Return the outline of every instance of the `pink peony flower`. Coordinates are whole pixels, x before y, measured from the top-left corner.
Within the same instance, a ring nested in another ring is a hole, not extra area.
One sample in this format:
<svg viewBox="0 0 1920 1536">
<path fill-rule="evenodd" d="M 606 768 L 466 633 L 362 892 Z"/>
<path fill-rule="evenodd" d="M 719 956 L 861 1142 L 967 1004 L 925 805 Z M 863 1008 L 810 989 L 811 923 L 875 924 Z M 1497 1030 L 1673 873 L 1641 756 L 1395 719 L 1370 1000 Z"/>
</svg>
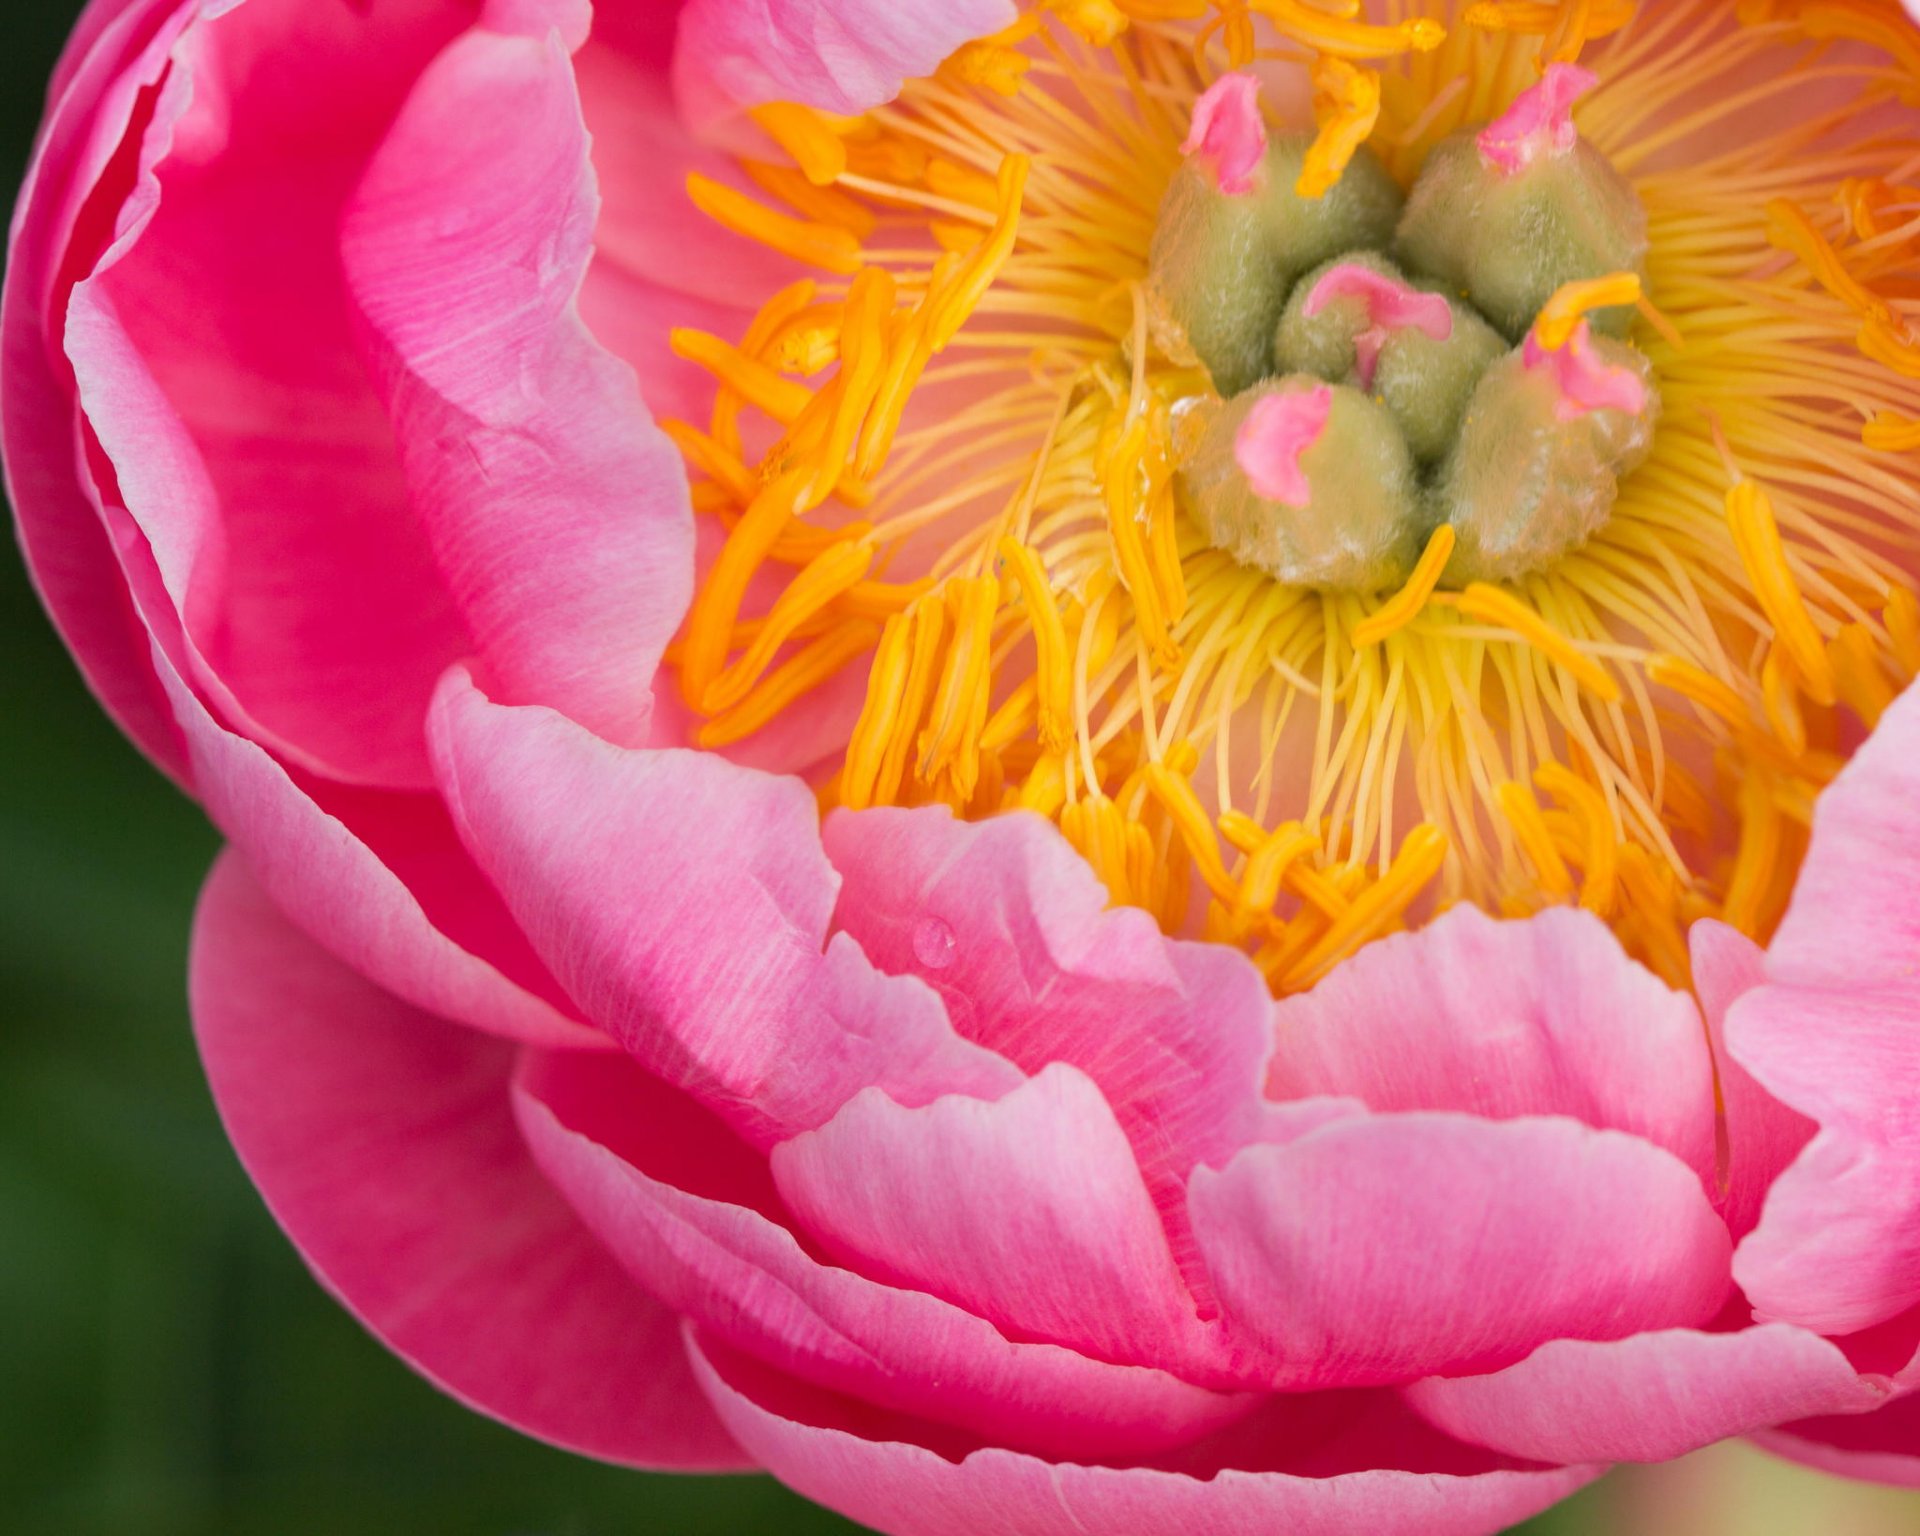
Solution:
<svg viewBox="0 0 1920 1536">
<path fill-rule="evenodd" d="M 230 838 L 198 915 L 191 995 L 210 1080 L 239 1154 L 316 1274 L 391 1348 L 462 1401 L 555 1443 L 641 1467 L 769 1472 L 885 1532 L 1492 1532 L 1554 1502 L 1614 1462 L 1663 1460 L 1732 1435 L 1856 1477 L 1920 1483 L 1920 654 L 1920 309 L 1914 289 L 1920 40 L 1894 0 L 1326 6 L 1307 0 L 685 0 L 94 0 L 62 64 L 14 228 L 0 325 L 7 480 L 39 589 L 104 705 Z M 1251 377 L 1310 374 L 1330 413 L 1297 465 L 1305 504 L 1274 504 L 1210 443 Z M 1355 388 L 1336 301 L 1296 338 L 1285 306 L 1313 268 L 1357 256 L 1450 306 L 1449 325 L 1394 329 Z M 1180 153 L 1209 80 L 1252 66 L 1264 84 L 1266 164 L 1229 203 Z M 1486 164 L 1475 137 L 1536 73 L 1578 59 L 1598 87 L 1521 165 Z M 1559 353 L 1635 385 L 1564 411 Z"/>
</svg>

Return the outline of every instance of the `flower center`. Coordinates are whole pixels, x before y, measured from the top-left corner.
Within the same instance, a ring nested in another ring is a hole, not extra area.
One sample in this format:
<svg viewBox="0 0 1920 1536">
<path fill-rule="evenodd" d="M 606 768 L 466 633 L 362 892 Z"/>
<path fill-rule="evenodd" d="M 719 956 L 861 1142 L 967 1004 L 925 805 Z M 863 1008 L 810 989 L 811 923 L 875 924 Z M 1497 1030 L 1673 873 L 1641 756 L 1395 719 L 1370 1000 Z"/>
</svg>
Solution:
<svg viewBox="0 0 1920 1536">
<path fill-rule="evenodd" d="M 755 116 L 789 161 L 742 167 L 764 197 L 694 178 L 693 198 L 719 221 L 826 273 L 775 294 L 738 343 L 681 331 L 673 343 L 719 385 L 707 427 L 667 423 L 700 478 L 695 505 L 728 529 L 674 653 L 703 746 L 724 748 L 801 709 L 845 731 L 823 806 L 944 804 L 971 818 L 1020 807 L 1054 819 L 1119 901 L 1250 951 L 1279 991 L 1308 986 L 1359 944 L 1459 900 L 1513 915 L 1578 901 L 1677 985 L 1687 982 L 1685 926 L 1708 914 L 1764 938 L 1785 906 L 1817 796 L 1920 661 L 1920 603 L 1913 594 L 1920 362 L 1910 270 L 1920 231 L 1913 120 L 1920 70 L 1881 0 L 1799 10 L 1756 3 L 1385 4 L 1381 22 L 1303 0 L 1057 0 L 855 122 L 781 106 Z M 1284 106 L 1296 84 L 1315 120 L 1290 133 Z"/>
</svg>

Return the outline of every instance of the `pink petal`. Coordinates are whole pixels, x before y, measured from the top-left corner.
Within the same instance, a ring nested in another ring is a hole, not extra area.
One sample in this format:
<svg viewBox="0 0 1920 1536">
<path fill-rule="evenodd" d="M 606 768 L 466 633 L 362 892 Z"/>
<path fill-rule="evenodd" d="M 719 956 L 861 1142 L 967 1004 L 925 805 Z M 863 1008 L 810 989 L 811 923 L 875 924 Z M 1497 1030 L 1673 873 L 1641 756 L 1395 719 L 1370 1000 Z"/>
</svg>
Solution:
<svg viewBox="0 0 1920 1536">
<path fill-rule="evenodd" d="M 549 710 L 495 706 L 456 670 L 436 699 L 433 727 L 444 792 L 462 836 L 568 994 L 650 1069 L 718 1109 L 761 1146 L 821 1124 L 863 1087 L 879 1086 L 903 1102 L 921 1103 L 950 1091 L 995 1096 L 1019 1082 L 1013 1067 L 955 1035 L 935 994 L 914 979 L 883 976 L 844 935 L 826 941 L 836 884 L 820 845 L 813 794 L 796 780 L 770 778 L 700 753 L 627 751 L 609 745 Z"/>
<path fill-rule="evenodd" d="M 420 723 L 433 681 L 448 662 L 471 650 L 410 515 L 387 420 L 364 372 L 336 255 L 340 208 L 415 74 L 464 22 L 458 4 L 380 10 L 380 47 L 367 46 L 369 18 L 344 5 L 294 7 L 251 4 L 217 13 L 203 6 L 170 51 L 171 68 L 148 125 L 125 143 L 114 202 L 96 216 L 113 222 L 114 242 L 68 253 L 76 277 L 70 349 L 89 422 L 102 444 L 92 463 L 102 498 L 127 506 L 146 534 L 193 643 L 195 684 L 219 693 L 285 756 L 357 781 L 423 785 L 427 778 Z"/>
<path fill-rule="evenodd" d="M 1873 1413 L 1857 1417 L 1815 1418 L 1756 1434 L 1756 1443 L 1777 1455 L 1839 1476 L 1920 1489 L 1920 1396 L 1906 1396 Z M 696 1360 L 696 1372 L 706 1385 L 706 1375 Z"/>
<path fill-rule="evenodd" d="M 513 1126 L 507 1093 L 513 1050 L 423 1014 L 384 994 L 321 952 L 280 917 L 237 859 L 227 856 L 210 879 L 196 924 L 191 987 L 198 1040 L 227 1131 L 274 1213 L 324 1285 L 407 1362 L 470 1406 L 566 1448 L 636 1465 L 717 1471 L 749 1465 L 692 1389 L 673 1314 L 629 1281 L 537 1174 Z"/>
<path fill-rule="evenodd" d="M 1717 1067 L 1725 1130 L 1722 1212 L 1736 1243 L 1756 1227 L 1768 1189 L 1796 1157 L 1816 1129 L 1812 1122 L 1777 1101 L 1734 1059 L 1726 1044 L 1726 1015 L 1736 1000 L 1764 983 L 1765 952 L 1735 930 L 1715 921 L 1700 921 L 1689 932 L 1695 985 L 1707 1021 Z"/>
<path fill-rule="evenodd" d="M 1020 814 L 968 825 L 937 809 L 834 814 L 824 828 L 827 851 L 846 882 L 837 917 L 881 970 L 921 976 L 939 992 L 959 1034 L 1008 1058 L 1031 1077 L 1055 1061 L 1073 1065 L 1094 1082 L 1124 1129 L 1190 1283 L 1204 1278 L 1195 1261 L 1185 1211 L 1187 1175 L 1199 1164 L 1220 1165 L 1268 1132 L 1273 1122 L 1258 1089 L 1270 1039 L 1272 1001 L 1262 979 L 1242 954 L 1221 945 L 1168 942 L 1150 917 L 1135 909 L 1107 910 L 1108 894 L 1057 830 L 1036 816 Z"/>
<path fill-rule="evenodd" d="M 1428 1379 L 1404 1390 L 1411 1403 L 1435 1425 L 1456 1437 L 1520 1457 L 1552 1463 L 1668 1460 L 1724 1439 L 1813 1414 L 1867 1412 L 1885 1401 L 1890 1387 L 1884 1378 L 1863 1380 L 1836 1346 L 1803 1330 L 1779 1323 L 1718 1334 L 1673 1329 L 1609 1342 L 1551 1341 L 1520 1363 L 1488 1376 Z"/>
<path fill-rule="evenodd" d="M 1920 953 L 1920 906 L 1911 872 L 1920 859 L 1920 694 L 1911 689 L 1892 705 L 1846 769 L 1819 799 L 1810 847 L 1789 908 L 1767 956 L 1768 983 L 1735 1002 L 1725 1023 L 1731 1052 L 1775 1098 L 1818 1123 L 1820 1132 L 1771 1187 L 1758 1228 L 1742 1243 L 1734 1271 L 1759 1314 L 1834 1334 L 1854 1333 L 1920 1305 L 1920 1103 L 1911 1086 L 1920 1078 L 1920 987 L 1913 958 Z"/>
<path fill-rule="evenodd" d="M 1555 1337 L 1608 1339 L 1654 1328 L 1697 1325 L 1716 1313 L 1726 1295 L 1729 1240 L 1694 1174 L 1665 1151 L 1615 1131 L 1596 1131 L 1564 1119 L 1479 1120 L 1460 1115 L 1408 1114 L 1340 1121 L 1279 1147 L 1251 1147 L 1220 1172 L 1198 1171 L 1192 1195 L 1194 1225 L 1229 1320 L 1267 1345 L 1280 1361 L 1278 1383 L 1289 1387 L 1371 1385 L 1433 1374 L 1489 1371 L 1515 1362 Z"/>
<path fill-rule="evenodd" d="M 888 1283 L 924 1290 L 988 1319 L 1009 1336 L 1051 1340 L 1099 1359 L 1169 1368 L 1203 1379 L 1222 1373 L 1217 1351 L 1207 1348 L 1160 1222 L 1123 1133 L 1094 1084 L 1073 1068 L 1056 1064 L 995 1102 L 949 1096 L 917 1109 L 903 1108 L 875 1090 L 854 1097 L 827 1125 L 774 1148 L 771 1161 L 777 1185 L 801 1224 L 856 1267 Z"/>
<path fill-rule="evenodd" d="M 507 35 L 480 28 L 452 44 L 422 75 L 347 207 L 342 240 L 348 283 L 369 331 L 415 510 L 477 647 L 483 674 L 498 697 L 555 706 L 610 740 L 644 741 L 652 675 L 692 593 L 692 528 L 680 458 L 648 421 L 631 372 L 592 342 L 574 308 L 589 256 L 598 203 L 570 61 L 557 35 Z"/>
<path fill-rule="evenodd" d="M 787 1370 L 897 1410 L 934 1418 L 1009 1442 L 1071 1455 L 1136 1454 L 1188 1441 L 1249 1411 L 1255 1399 L 1211 1392 L 1162 1373 L 1097 1362 L 1051 1345 L 1010 1341 L 988 1323 L 933 1296 L 885 1285 L 811 1259 L 784 1226 L 763 1165 L 716 1123 L 682 1115 L 665 1121 L 653 1107 L 670 1093 L 620 1059 L 562 1055 L 533 1059 L 522 1077 L 517 1102 L 521 1124 L 537 1161 L 619 1260 L 648 1288 L 724 1339 Z"/>
<path fill-rule="evenodd" d="M 96 4 L 86 11 L 64 55 L 12 224 L 0 311 L 0 344 L 5 383 L 0 392 L 0 436 L 8 496 L 31 575 L 46 607 L 103 706 L 144 750 L 176 777 L 184 768 L 184 749 L 148 658 L 148 647 L 84 480 L 73 378 L 60 346 L 71 285 L 112 239 L 117 197 L 111 192 L 131 123 L 152 105 L 147 94 L 168 68 L 168 55 L 192 8 L 171 0 L 115 6 Z"/>
<path fill-rule="evenodd" d="M 1141 1536 L 1150 1532 L 1188 1532 L 1219 1536 L 1489 1536 L 1565 1497 L 1596 1475 L 1598 1469 L 1492 1470 L 1466 1474 L 1355 1467 L 1309 1474 L 1221 1469 L 1205 1475 L 1147 1469 L 1063 1464 L 990 1447 L 953 1459 L 903 1437 L 906 1427 L 839 1403 L 752 1366 L 703 1336 L 690 1341 L 696 1373 L 731 1430 L 775 1475 L 804 1495 L 890 1536 L 977 1536 L 990 1531 L 1032 1536 Z"/>
<path fill-rule="evenodd" d="M 1018 14 L 1011 0 L 688 0 L 682 12 L 674 75 L 683 101 L 699 125 L 713 120 L 727 109 L 780 101 L 800 102 L 839 114 L 856 114 L 895 97 L 904 79 L 925 76 L 964 43 L 1007 27 Z"/>
<path fill-rule="evenodd" d="M 604 1036 L 575 1020 L 450 832 L 443 813 L 420 797 L 373 796 L 353 806 L 382 847 L 384 858 L 339 817 L 329 814 L 265 749 L 222 726 L 191 691 L 160 639 L 169 617 L 150 558 L 131 527 L 122 521 L 124 559 L 157 632 L 150 653 L 187 744 L 193 787 L 215 824 L 244 852 L 259 883 L 294 921 L 333 953 L 416 1007 L 506 1037 L 556 1045 L 605 1046 Z M 477 953 L 443 932 L 442 922 L 488 954 Z M 421 896 L 394 872 L 403 869 L 435 909 L 431 916 Z M 171 644 L 182 644 L 176 625 Z"/>
<path fill-rule="evenodd" d="M 1500 1121 L 1530 1115 L 1565 1115 L 1597 1128 L 1624 1131 L 1670 1151 L 1711 1185 L 1714 1171 L 1714 1086 L 1699 1015 L 1693 1003 L 1628 958 L 1603 923 L 1583 911 L 1551 910 L 1522 922 L 1496 921 L 1471 908 L 1455 908 L 1422 930 L 1371 945 L 1332 972 L 1313 992 L 1280 1002 L 1266 1092 L 1275 1099 L 1350 1094 L 1376 1111 L 1456 1110 Z"/>
</svg>

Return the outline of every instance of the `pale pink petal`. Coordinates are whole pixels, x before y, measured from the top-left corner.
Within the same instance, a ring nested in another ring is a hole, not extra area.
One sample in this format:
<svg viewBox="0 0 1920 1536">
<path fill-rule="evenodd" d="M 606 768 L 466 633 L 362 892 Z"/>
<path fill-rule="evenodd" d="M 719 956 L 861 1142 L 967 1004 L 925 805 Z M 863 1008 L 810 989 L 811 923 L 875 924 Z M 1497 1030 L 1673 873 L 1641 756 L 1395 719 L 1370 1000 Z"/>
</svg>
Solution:
<svg viewBox="0 0 1920 1536">
<path fill-rule="evenodd" d="M 1222 1468 L 1208 1474 L 1056 1463 L 992 1447 L 949 1457 L 905 1437 L 912 1429 L 783 1380 L 702 1336 L 690 1342 L 696 1372 L 733 1434 L 776 1476 L 806 1496 L 890 1536 L 979 1536 L 988 1532 L 1036 1536 L 1143 1536 L 1151 1531 L 1217 1536 L 1490 1536 L 1567 1496 L 1596 1475 L 1594 1467 L 1440 1473 L 1364 1465 L 1303 1474 Z"/>
<path fill-rule="evenodd" d="M 1130 1455 L 1181 1444 L 1245 1413 L 1258 1400 L 1204 1390 L 1159 1371 L 1100 1363 L 1052 1345 L 1010 1341 L 985 1321 L 930 1295 L 880 1284 L 811 1259 L 785 1227 L 764 1165 L 716 1122 L 660 1121 L 651 1106 L 669 1092 L 617 1059 L 558 1055 L 530 1060 L 517 1100 L 522 1127 L 538 1162 L 596 1233 L 644 1285 L 722 1338 L 787 1370 L 895 1409 L 934 1418 L 1004 1441 L 1067 1455 Z"/>
<path fill-rule="evenodd" d="M 1920 1396 L 1907 1396 L 1868 1416 L 1815 1419 L 1756 1434 L 1756 1443 L 1778 1455 L 1838 1476 L 1920 1489 Z M 705 1378 L 696 1361 L 696 1372 Z"/>
<path fill-rule="evenodd" d="M 682 10 L 674 76 L 683 101 L 698 123 L 710 122 L 728 109 L 781 101 L 801 102 L 838 114 L 858 114 L 895 96 L 905 79 L 924 76 L 964 43 L 1002 29 L 1016 18 L 1013 0 L 689 0 Z"/>
<path fill-rule="evenodd" d="M 310 792 L 262 747 L 223 726 L 188 688 L 162 640 L 170 620 L 150 558 L 122 513 L 123 559 L 156 633 L 150 652 L 188 747 L 192 787 L 216 825 L 245 853 L 257 879 L 295 922 L 332 952 L 415 1006 L 493 1033 L 553 1045 L 606 1046 L 605 1037 L 576 1019 L 455 839 L 442 813 L 421 798 L 370 796 L 352 807 L 382 847 L 378 854 L 351 826 L 316 803 Z M 442 922 L 479 950 L 467 948 L 441 928 Z M 170 643 L 182 644 L 175 624 Z"/>
<path fill-rule="evenodd" d="M 860 1094 L 823 1127 L 774 1148 L 771 1165 L 780 1191 L 802 1225 L 853 1266 L 888 1283 L 927 1291 L 988 1319 L 1010 1336 L 1051 1340 L 1100 1359 L 1171 1368 L 1202 1379 L 1222 1373 L 1219 1352 L 1203 1337 L 1156 1212 L 1123 1133 L 1098 1090 L 1080 1071 L 1057 1063 L 995 1102 L 949 1096 L 917 1109 L 905 1109 L 875 1090 Z"/>
<path fill-rule="evenodd" d="M 1736 1243 L 1756 1226 L 1768 1190 L 1814 1134 L 1814 1123 L 1774 1099 L 1732 1055 L 1726 1044 L 1726 1015 L 1737 999 L 1764 983 L 1765 954 L 1756 944 L 1726 925 L 1708 920 L 1696 923 L 1689 934 L 1695 985 L 1715 1055 L 1725 1132 L 1720 1207 Z"/>
<path fill-rule="evenodd" d="M 1195 1228 L 1229 1321 L 1266 1344 L 1279 1362 L 1277 1384 L 1303 1387 L 1375 1385 L 1432 1374 L 1489 1371 L 1515 1362 L 1555 1337 L 1607 1339 L 1655 1328 L 1698 1325 L 1718 1311 L 1727 1293 L 1729 1241 L 1696 1176 L 1669 1153 L 1626 1135 L 1548 1118 L 1488 1122 L 1457 1114 L 1409 1114 L 1345 1120 L 1314 1131 L 1283 1147 L 1250 1147 L 1221 1172 L 1196 1172 L 1192 1199 Z"/>
<path fill-rule="evenodd" d="M 1197 1164 L 1219 1166 L 1272 1125 L 1259 1089 L 1270 1038 L 1272 1002 L 1262 978 L 1242 954 L 1222 945 L 1169 942 L 1142 910 L 1108 908 L 1108 893 L 1058 831 L 1038 817 L 1023 813 L 967 825 L 936 809 L 834 814 L 824 830 L 828 852 L 847 884 L 837 918 L 883 971 L 919 975 L 939 991 L 958 1033 L 1000 1054 L 1032 1076 L 1056 1061 L 1072 1064 L 1095 1083 L 1128 1137 L 1190 1283 L 1204 1278 L 1194 1263 L 1185 1210 L 1187 1176 Z"/>
<path fill-rule="evenodd" d="M 1404 1390 L 1412 1404 L 1434 1424 L 1456 1437 L 1524 1458 L 1554 1463 L 1668 1460 L 1725 1438 L 1815 1414 L 1868 1412 L 1885 1401 L 1891 1387 L 1885 1378 L 1863 1379 L 1836 1346 L 1807 1331 L 1778 1323 L 1726 1333 L 1669 1330 L 1605 1342 L 1555 1340 L 1504 1371 L 1482 1376 L 1428 1379 Z"/>
<path fill-rule="evenodd" d="M 570 61 L 557 34 L 508 35 L 480 27 L 453 44 L 425 70 L 347 207 L 342 240 L 349 286 L 368 328 L 416 515 L 475 643 L 481 672 L 499 698 L 552 705 L 609 739 L 636 744 L 645 739 L 652 675 L 692 592 L 692 527 L 680 457 L 649 422 L 631 371 L 600 349 L 581 325 L 574 305 L 589 258 L 598 200 Z"/>
<path fill-rule="evenodd" d="M 495 706 L 456 670 L 436 699 L 433 727 L 444 792 L 462 836 L 543 958 L 584 1011 L 654 1071 L 715 1107 L 762 1146 L 823 1123 L 854 1094 L 871 1085 L 916 1104 L 950 1091 L 996 1096 L 1020 1080 L 1012 1066 L 954 1034 L 935 992 L 910 977 L 885 977 L 843 936 L 827 937 L 837 883 L 820 845 L 814 796 L 797 780 L 771 778 L 700 753 L 631 751 L 611 746 L 550 710 Z"/>
<path fill-rule="evenodd" d="M 1629 1132 L 1673 1153 L 1711 1186 L 1715 1163 L 1713 1071 L 1696 1006 L 1627 957 L 1605 925 L 1587 913 L 1557 908 L 1522 922 L 1499 921 L 1466 907 L 1454 909 L 1421 930 L 1369 946 L 1340 966 L 1311 993 L 1281 1001 L 1266 1091 L 1276 1099 L 1349 1094 L 1377 1111 L 1455 1110 L 1498 1120 L 1530 1115 L 1565 1115 L 1597 1128 Z"/>
<path fill-rule="evenodd" d="M 231 855 L 211 877 L 196 924 L 191 987 L 198 1040 L 228 1134 L 279 1221 L 327 1288 L 403 1358 L 461 1401 L 530 1433 L 587 1454 L 638 1465 L 719 1471 L 749 1464 L 708 1411 L 689 1376 L 674 1314 L 627 1278 L 541 1178 L 515 1131 L 507 1092 L 514 1049 L 420 1013 L 377 989 L 326 955 L 287 923 Z"/>
</svg>

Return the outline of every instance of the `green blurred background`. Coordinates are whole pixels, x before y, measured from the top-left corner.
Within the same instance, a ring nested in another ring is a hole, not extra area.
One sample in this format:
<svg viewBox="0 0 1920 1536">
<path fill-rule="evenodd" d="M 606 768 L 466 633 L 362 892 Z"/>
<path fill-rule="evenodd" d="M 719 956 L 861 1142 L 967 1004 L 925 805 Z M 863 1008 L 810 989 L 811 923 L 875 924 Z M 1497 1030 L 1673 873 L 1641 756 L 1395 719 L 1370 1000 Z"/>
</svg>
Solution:
<svg viewBox="0 0 1920 1536">
<path fill-rule="evenodd" d="M 852 1531 L 764 1479 L 673 1479 L 623 1473 L 549 1451 L 454 1406 L 389 1357 L 320 1291 L 272 1225 L 227 1149 L 193 1055 L 182 990 L 191 902 L 217 842 L 201 817 L 125 744 L 95 707 L 41 615 L 17 558 L 0 555 L 0 1531 L 26 1536 L 367 1536 L 405 1532 L 561 1536 Z M 1525 1530 L 1529 1536 L 1852 1536 L 1920 1532 L 1920 1499 L 1826 1481 L 1731 1447 L 1667 1469 L 1616 1476 Z M 0 183 L 11 193 L 22 174 L 48 71 L 81 0 L 0 0 Z"/>
</svg>

